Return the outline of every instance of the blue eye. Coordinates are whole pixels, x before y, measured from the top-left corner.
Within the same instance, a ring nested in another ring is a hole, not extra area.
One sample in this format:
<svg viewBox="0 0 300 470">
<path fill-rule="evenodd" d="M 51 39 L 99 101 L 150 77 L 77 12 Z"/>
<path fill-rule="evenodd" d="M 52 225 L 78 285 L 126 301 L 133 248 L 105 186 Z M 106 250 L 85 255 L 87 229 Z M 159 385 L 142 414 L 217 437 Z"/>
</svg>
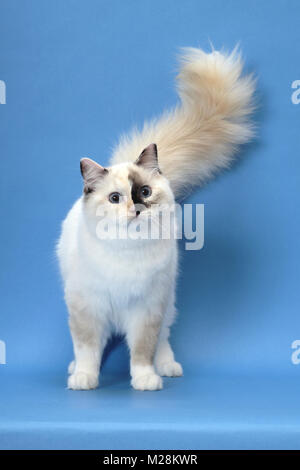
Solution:
<svg viewBox="0 0 300 470">
<path fill-rule="evenodd" d="M 120 202 L 121 194 L 117 192 L 114 192 L 109 195 L 109 201 L 114 204 L 118 204 Z"/>
<path fill-rule="evenodd" d="M 142 187 L 141 186 L 140 192 L 140 196 L 142 196 L 144 198 L 150 197 L 152 193 L 152 191 L 150 187 L 146 185 Z"/>
</svg>

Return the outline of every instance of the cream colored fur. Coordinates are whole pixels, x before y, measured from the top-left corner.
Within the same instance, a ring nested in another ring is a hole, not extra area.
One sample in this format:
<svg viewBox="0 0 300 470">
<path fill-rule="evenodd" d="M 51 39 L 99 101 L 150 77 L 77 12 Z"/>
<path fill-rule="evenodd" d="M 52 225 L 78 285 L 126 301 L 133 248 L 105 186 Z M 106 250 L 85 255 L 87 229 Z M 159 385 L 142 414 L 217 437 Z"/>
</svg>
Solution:
<svg viewBox="0 0 300 470">
<path fill-rule="evenodd" d="M 248 141 L 254 133 L 249 117 L 253 110 L 253 103 L 254 81 L 251 75 L 242 77 L 242 60 L 236 49 L 230 54 L 223 54 L 217 51 L 208 54 L 199 49 L 191 48 L 185 48 L 180 58 L 181 67 L 177 79 L 177 87 L 181 103 L 172 110 L 163 114 L 160 118 L 146 123 L 142 131 L 133 130 L 130 134 L 122 137 L 112 156 L 111 164 L 134 160 L 141 150 L 151 142 L 155 142 L 158 148 L 160 168 L 169 181 L 174 192 L 175 196 L 182 196 L 186 191 L 190 191 L 192 185 L 202 184 L 219 170 L 228 167 L 232 160 L 239 145 Z"/>
<path fill-rule="evenodd" d="M 57 249 L 64 286 L 65 298 L 69 313 L 69 322 L 74 348 L 75 359 L 69 366 L 68 388 L 89 390 L 98 386 L 99 370 L 103 350 L 109 337 L 115 332 L 124 334 L 130 350 L 130 367 L 133 387 L 138 390 L 157 390 L 162 388 L 162 376 L 182 376 L 182 367 L 175 359 L 169 340 L 170 328 L 175 318 L 175 289 L 177 269 L 177 245 L 175 239 L 141 240 L 124 239 L 102 240 L 97 236 L 98 210 L 106 209 L 108 221 L 119 213 L 118 224 L 126 227 L 137 220 L 144 224 L 149 219 L 158 225 L 158 208 L 165 204 L 171 207 L 174 203 L 174 197 L 182 195 L 192 185 L 201 184 L 218 170 L 228 166 L 238 145 L 245 142 L 251 137 L 252 131 L 248 118 L 252 109 L 253 80 L 249 77 L 241 77 L 241 61 L 236 52 L 226 56 L 218 52 L 207 54 L 197 49 L 186 49 L 181 59 L 181 67 L 178 78 L 178 90 L 182 103 L 159 119 L 145 125 L 141 132 L 134 131 L 130 136 L 123 137 L 112 158 L 112 165 L 106 170 L 89 159 L 82 159 L 81 166 L 84 182 L 84 194 L 74 205 L 65 219 Z M 139 192 L 143 184 L 151 188 L 151 194 L 145 198 L 145 210 L 137 211 L 135 188 L 136 183 Z M 116 191 L 121 197 L 115 205 L 111 197 Z M 156 147 L 150 142 L 156 142 L 158 150 L 158 165 L 162 172 L 158 171 Z"/>
</svg>

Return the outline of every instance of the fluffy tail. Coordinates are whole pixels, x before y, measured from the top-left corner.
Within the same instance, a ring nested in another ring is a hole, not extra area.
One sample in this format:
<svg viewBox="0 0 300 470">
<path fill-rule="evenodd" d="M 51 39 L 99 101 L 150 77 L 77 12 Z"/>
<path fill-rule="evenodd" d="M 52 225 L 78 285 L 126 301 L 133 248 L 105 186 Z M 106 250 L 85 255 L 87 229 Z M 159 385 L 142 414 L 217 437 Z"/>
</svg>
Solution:
<svg viewBox="0 0 300 470">
<path fill-rule="evenodd" d="M 169 180 L 176 196 L 182 195 L 185 190 L 193 186 L 202 184 L 219 170 L 228 167 L 239 145 L 249 141 L 253 133 L 252 125 L 249 119 L 253 106 L 254 81 L 252 76 L 241 76 L 242 70 L 241 58 L 236 49 L 229 55 L 214 51 L 208 54 L 199 49 L 191 48 L 185 48 L 180 59 L 180 70 L 177 78 L 178 82 L 177 87 L 181 102 L 176 108 L 164 114 L 160 118 L 144 124 L 142 131 L 134 130 L 129 136 L 123 136 L 112 157 L 112 164 L 134 160 L 149 143 L 157 143 L 159 164 L 162 172 Z"/>
</svg>

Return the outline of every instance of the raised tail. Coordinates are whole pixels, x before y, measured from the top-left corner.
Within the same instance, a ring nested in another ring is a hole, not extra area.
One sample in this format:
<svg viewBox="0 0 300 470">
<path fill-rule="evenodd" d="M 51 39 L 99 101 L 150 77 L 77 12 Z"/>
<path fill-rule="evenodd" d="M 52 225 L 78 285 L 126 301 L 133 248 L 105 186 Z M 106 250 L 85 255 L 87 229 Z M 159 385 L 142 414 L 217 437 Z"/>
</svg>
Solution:
<svg viewBox="0 0 300 470">
<path fill-rule="evenodd" d="M 135 160 L 144 148 L 152 142 L 157 144 L 159 164 L 162 172 L 168 179 L 176 196 L 182 195 L 185 191 L 193 186 L 202 184 L 219 170 L 228 167 L 234 156 L 239 145 L 249 141 L 253 134 L 253 129 L 250 119 L 253 108 L 254 81 L 252 76 L 242 76 L 242 60 L 236 49 L 230 54 L 225 54 L 215 51 L 208 54 L 199 49 L 191 48 L 185 48 L 180 58 L 180 69 L 177 79 L 177 88 L 181 103 L 171 111 L 165 113 L 159 118 L 145 124 L 141 131 L 134 130 L 128 135 L 122 137 L 112 157 L 112 164 Z"/>
</svg>

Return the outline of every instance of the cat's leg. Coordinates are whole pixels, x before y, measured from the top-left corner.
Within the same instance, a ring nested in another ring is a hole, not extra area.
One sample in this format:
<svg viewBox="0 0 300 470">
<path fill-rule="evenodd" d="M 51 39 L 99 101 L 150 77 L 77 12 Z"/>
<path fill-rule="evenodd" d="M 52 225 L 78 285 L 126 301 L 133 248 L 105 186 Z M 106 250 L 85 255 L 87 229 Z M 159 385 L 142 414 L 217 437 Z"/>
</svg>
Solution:
<svg viewBox="0 0 300 470">
<path fill-rule="evenodd" d="M 174 377 L 178 377 L 183 375 L 183 371 L 182 367 L 180 363 L 175 361 L 174 355 L 173 351 L 169 342 L 169 327 L 163 326 L 161 330 L 159 338 L 156 352 L 155 357 L 155 368 L 159 375 L 163 376 Z"/>
<path fill-rule="evenodd" d="M 175 302 L 175 282 L 173 285 L 173 289 L 170 289 L 169 294 L 168 304 L 164 316 L 161 328 L 157 347 L 154 361 L 156 370 L 160 376 L 177 377 L 182 376 L 183 372 L 181 364 L 175 361 L 174 354 L 169 341 L 170 332 L 170 328 L 174 321 L 176 315 Z"/>
<path fill-rule="evenodd" d="M 73 374 L 73 373 L 75 369 L 75 359 L 71 361 L 68 367 L 68 373 L 69 375 Z"/>
<path fill-rule="evenodd" d="M 132 386 L 137 390 L 158 390 L 162 388 L 162 379 L 155 371 L 153 363 L 155 353 L 161 325 L 161 316 L 155 315 L 150 315 L 144 316 L 135 316 L 131 320 L 128 326 L 127 339 L 130 350 L 130 370 L 132 379 L 131 382 Z"/>
<path fill-rule="evenodd" d="M 99 318 L 94 315 L 89 305 L 85 302 L 84 297 L 75 293 L 66 296 L 67 305 L 69 312 L 69 323 L 73 344 L 75 360 L 69 365 L 69 369 L 68 388 L 75 390 L 86 390 L 96 388 L 98 385 L 99 371 L 102 353 L 107 340 L 107 333 L 106 329 Z"/>
</svg>

